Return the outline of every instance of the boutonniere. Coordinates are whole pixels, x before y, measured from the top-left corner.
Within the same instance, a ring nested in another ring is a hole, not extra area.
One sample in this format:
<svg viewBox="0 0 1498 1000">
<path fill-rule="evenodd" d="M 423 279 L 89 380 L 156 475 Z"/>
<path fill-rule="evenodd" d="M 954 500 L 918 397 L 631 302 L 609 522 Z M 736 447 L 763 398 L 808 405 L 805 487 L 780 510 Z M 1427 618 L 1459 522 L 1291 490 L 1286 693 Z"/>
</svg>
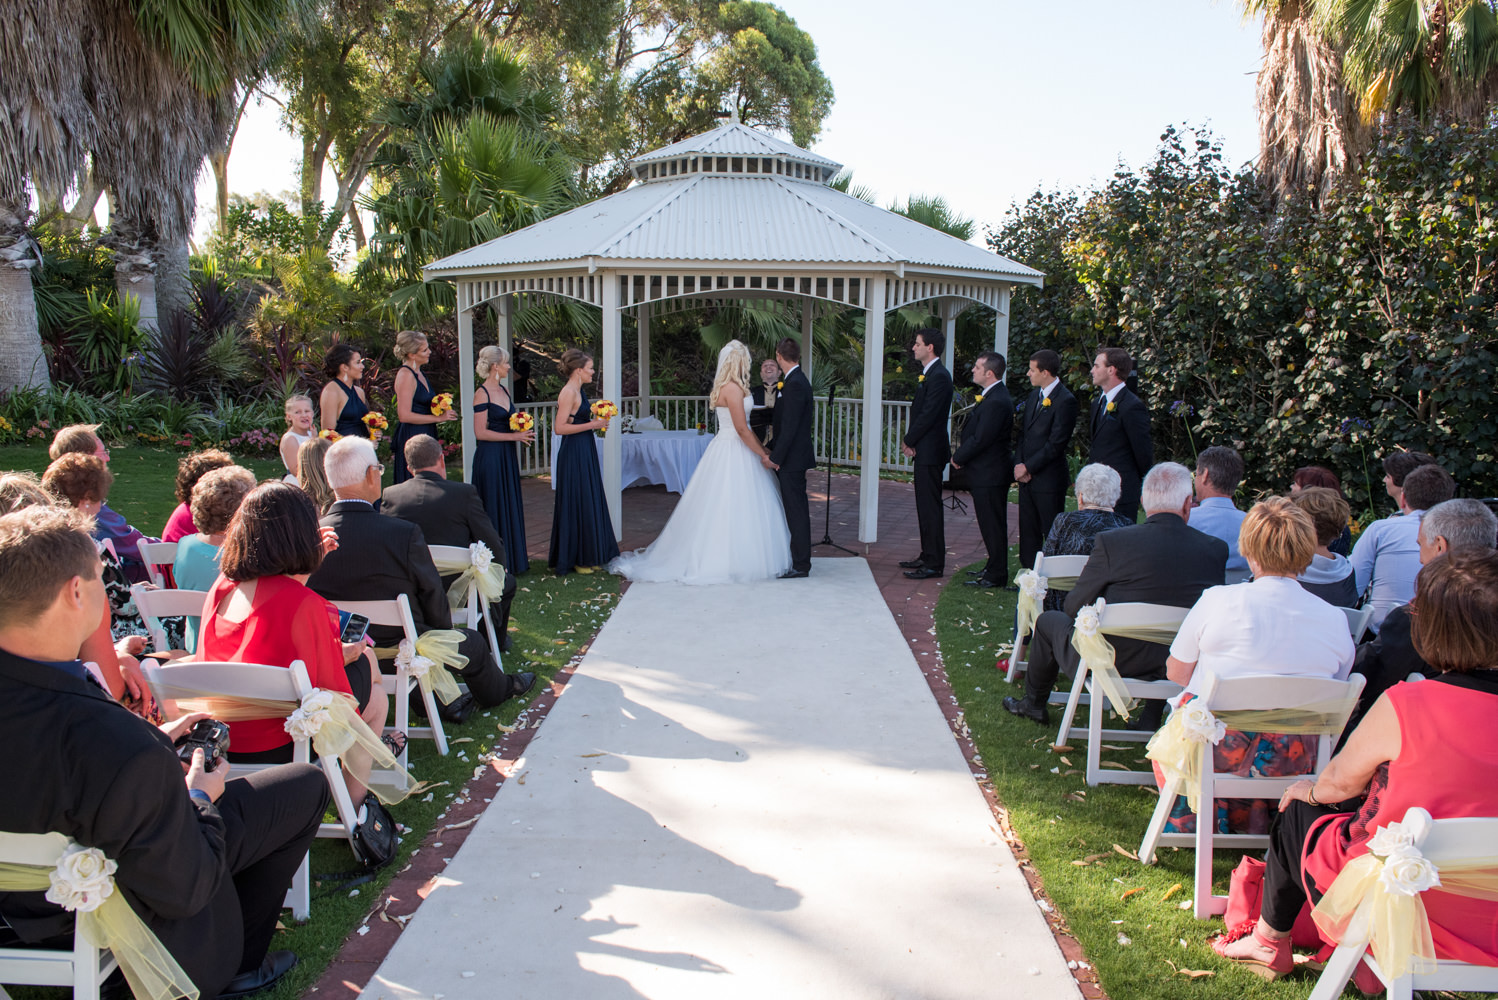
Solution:
<svg viewBox="0 0 1498 1000">
<path fill-rule="evenodd" d="M 984 398 L 984 393 L 978 393 L 975 398 L 975 405 L 982 402 Z"/>
<path fill-rule="evenodd" d="M 918 383 L 923 383 L 926 379 L 925 374 L 921 374 L 918 378 Z"/>
<path fill-rule="evenodd" d="M 1113 413 L 1116 409 L 1116 402 L 1110 400 L 1106 405 L 1105 410 L 1109 413 Z"/>
<path fill-rule="evenodd" d="M 783 390 L 784 386 L 784 381 L 783 380 L 775 382 L 775 388 L 777 392 Z"/>
<path fill-rule="evenodd" d="M 1052 400 L 1048 397 L 1043 397 L 1041 404 L 1042 408 L 1049 408 L 1052 404 Z"/>
</svg>

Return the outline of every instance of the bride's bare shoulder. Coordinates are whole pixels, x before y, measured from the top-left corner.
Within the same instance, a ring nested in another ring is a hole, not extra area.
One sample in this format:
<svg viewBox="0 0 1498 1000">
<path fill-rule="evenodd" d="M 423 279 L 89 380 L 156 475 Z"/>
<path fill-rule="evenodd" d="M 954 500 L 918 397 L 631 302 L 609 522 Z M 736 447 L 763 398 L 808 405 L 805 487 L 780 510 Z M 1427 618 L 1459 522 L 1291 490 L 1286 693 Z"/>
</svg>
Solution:
<svg viewBox="0 0 1498 1000">
<path fill-rule="evenodd" d="M 719 405 L 725 405 L 741 401 L 746 395 L 744 389 L 735 382 L 726 382 L 718 388 L 718 397 Z"/>
</svg>

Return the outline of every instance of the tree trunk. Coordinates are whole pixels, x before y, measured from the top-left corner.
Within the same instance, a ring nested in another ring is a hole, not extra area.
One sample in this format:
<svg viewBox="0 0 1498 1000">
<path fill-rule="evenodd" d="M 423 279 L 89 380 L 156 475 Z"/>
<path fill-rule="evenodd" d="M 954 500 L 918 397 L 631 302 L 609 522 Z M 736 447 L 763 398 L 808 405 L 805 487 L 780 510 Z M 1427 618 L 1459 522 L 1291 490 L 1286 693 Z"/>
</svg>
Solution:
<svg viewBox="0 0 1498 1000">
<path fill-rule="evenodd" d="M 16 190 L 13 198 L 0 199 L 0 392 L 31 386 L 50 387 L 50 376 L 40 337 L 36 304 L 30 269 L 40 262 L 40 249 L 30 237 L 25 225 L 28 212 L 24 190 Z"/>
<path fill-rule="evenodd" d="M 103 184 L 98 182 L 91 167 L 82 185 L 75 203 L 60 220 L 60 227 L 64 233 L 80 233 L 86 225 L 95 221 L 95 210 L 104 192 Z"/>
<path fill-rule="evenodd" d="M 149 248 L 137 247 L 127 251 L 122 248 L 116 250 L 116 283 L 118 299 L 123 302 L 126 296 L 134 296 L 140 301 L 140 327 L 151 331 L 153 338 L 160 333 L 155 278 L 156 263 Z"/>
<path fill-rule="evenodd" d="M 227 217 L 229 193 L 228 168 L 229 149 L 210 154 L 209 159 L 215 179 L 216 191 L 215 205 L 217 214 L 216 227 L 220 236 L 227 235 Z"/>
<path fill-rule="evenodd" d="M 187 313 L 191 307 L 190 255 L 187 240 L 160 248 L 158 255 L 159 261 L 155 275 L 155 290 L 157 313 L 160 321 L 164 323 L 173 316 Z"/>
<path fill-rule="evenodd" d="M 356 252 L 365 250 L 367 238 L 358 207 L 354 207 L 347 214 L 355 244 Z"/>
</svg>

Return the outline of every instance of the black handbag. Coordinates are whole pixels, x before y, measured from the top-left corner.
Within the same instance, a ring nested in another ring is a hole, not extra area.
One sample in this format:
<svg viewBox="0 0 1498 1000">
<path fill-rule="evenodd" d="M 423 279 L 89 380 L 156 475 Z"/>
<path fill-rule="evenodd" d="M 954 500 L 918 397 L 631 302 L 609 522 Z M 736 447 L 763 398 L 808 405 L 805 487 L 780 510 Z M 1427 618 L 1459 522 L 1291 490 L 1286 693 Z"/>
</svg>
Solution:
<svg viewBox="0 0 1498 1000">
<path fill-rule="evenodd" d="M 378 871 L 394 859 L 398 848 L 396 824 L 385 806 L 371 793 L 365 798 L 366 819 L 354 828 L 351 844 L 355 856 L 368 872 Z"/>
</svg>

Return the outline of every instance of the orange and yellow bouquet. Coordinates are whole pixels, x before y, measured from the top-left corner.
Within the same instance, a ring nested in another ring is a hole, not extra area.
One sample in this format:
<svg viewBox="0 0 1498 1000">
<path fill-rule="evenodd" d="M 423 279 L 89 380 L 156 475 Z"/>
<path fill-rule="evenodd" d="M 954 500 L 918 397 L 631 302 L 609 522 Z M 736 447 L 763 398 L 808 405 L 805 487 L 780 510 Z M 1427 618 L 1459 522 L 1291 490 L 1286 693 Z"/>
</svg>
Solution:
<svg viewBox="0 0 1498 1000">
<path fill-rule="evenodd" d="M 431 403 L 431 411 L 433 416 L 443 416 L 452 410 L 453 402 L 453 398 L 451 393 L 441 393 L 434 396 Z"/>
<path fill-rule="evenodd" d="M 380 412 L 370 411 L 360 418 L 370 433 L 371 440 L 378 442 L 382 437 L 384 432 L 388 427 L 388 420 Z"/>
<path fill-rule="evenodd" d="M 590 412 L 595 419 L 601 419 L 606 422 L 619 415 L 618 407 L 612 401 L 601 399 L 596 401 L 591 405 Z M 601 437 L 606 433 L 606 427 L 598 432 Z"/>
<path fill-rule="evenodd" d="M 535 421 L 533 417 L 530 413 L 522 411 L 516 411 L 509 419 L 510 430 L 524 433 L 533 430 Z"/>
<path fill-rule="evenodd" d="M 342 436 L 338 432 L 331 430 L 321 430 L 318 437 L 332 441 L 338 441 Z"/>
</svg>

